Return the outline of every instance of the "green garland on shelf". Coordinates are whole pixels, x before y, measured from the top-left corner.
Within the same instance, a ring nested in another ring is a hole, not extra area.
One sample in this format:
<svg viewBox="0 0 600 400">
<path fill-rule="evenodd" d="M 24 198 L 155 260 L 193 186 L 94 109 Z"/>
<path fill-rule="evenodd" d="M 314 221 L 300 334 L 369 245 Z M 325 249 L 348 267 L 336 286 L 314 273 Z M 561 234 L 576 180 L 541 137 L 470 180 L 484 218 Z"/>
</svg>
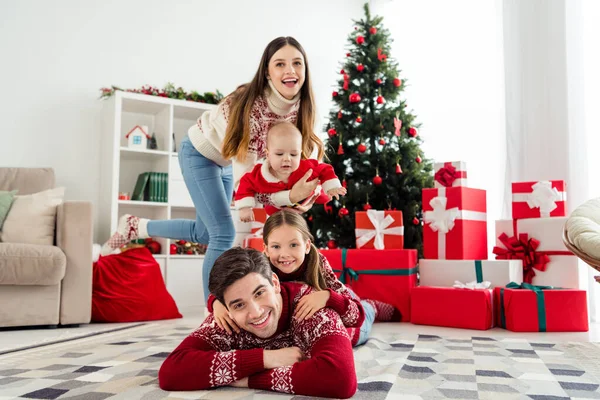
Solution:
<svg viewBox="0 0 600 400">
<path fill-rule="evenodd" d="M 137 93 L 161 97 L 171 98 L 197 102 L 211 104 L 218 104 L 224 97 L 222 93 L 217 90 L 216 92 L 206 92 L 202 94 L 196 91 L 187 92 L 180 87 L 175 87 L 173 83 L 168 83 L 161 89 L 149 85 L 145 85 L 138 89 L 123 89 L 116 86 L 104 87 L 100 89 L 101 92 L 100 99 L 106 99 L 110 97 L 118 90 L 128 92 Z"/>
</svg>

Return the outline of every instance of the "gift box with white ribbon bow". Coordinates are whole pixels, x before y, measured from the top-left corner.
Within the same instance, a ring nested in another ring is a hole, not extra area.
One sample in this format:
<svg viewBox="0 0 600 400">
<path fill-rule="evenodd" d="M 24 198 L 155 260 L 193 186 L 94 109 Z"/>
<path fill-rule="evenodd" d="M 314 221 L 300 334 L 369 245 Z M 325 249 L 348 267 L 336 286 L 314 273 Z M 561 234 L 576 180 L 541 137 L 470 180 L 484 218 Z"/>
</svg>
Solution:
<svg viewBox="0 0 600 400">
<path fill-rule="evenodd" d="M 503 286 L 511 282 L 516 282 L 521 283 L 523 280 L 523 269 L 521 260 L 436 260 L 421 259 L 419 262 L 420 285 L 427 286 L 436 286 L 449 287 L 454 286 L 456 281 L 481 283 L 486 281 L 490 283 L 492 287 Z"/>
<path fill-rule="evenodd" d="M 518 182 L 512 183 L 512 219 L 536 218 L 557 217 L 566 216 L 566 186 L 564 181 L 560 180 L 554 180 L 550 181 L 526 182 Z"/>
<path fill-rule="evenodd" d="M 356 227 L 355 231 L 356 237 L 356 247 L 360 249 L 375 249 L 379 250 L 388 249 L 403 249 L 404 239 L 403 215 L 401 211 L 389 211 L 369 210 L 365 212 L 361 211 L 355 213 L 355 221 Z"/>
<path fill-rule="evenodd" d="M 424 220 L 423 235 L 424 258 L 431 259 L 478 260 L 487 260 L 486 190 L 461 187 L 422 189 L 422 199 Z"/>
</svg>

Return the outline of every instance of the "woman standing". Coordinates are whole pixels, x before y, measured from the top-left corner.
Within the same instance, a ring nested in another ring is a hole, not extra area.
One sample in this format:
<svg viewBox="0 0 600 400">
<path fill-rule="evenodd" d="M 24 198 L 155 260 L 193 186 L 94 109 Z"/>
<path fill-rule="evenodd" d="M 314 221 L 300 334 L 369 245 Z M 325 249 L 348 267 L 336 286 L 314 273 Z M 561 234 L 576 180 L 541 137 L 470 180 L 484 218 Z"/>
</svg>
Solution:
<svg viewBox="0 0 600 400">
<path fill-rule="evenodd" d="M 235 230 L 230 208 L 233 191 L 243 174 L 251 170 L 257 162 L 265 156 L 267 132 L 273 124 L 285 121 L 295 124 L 302 134 L 302 156 L 307 159 L 316 149 L 319 160 L 323 154 L 323 144 L 313 130 L 315 121 L 315 107 L 306 55 L 301 45 L 293 37 L 279 37 L 270 42 L 264 50 L 257 72 L 251 82 L 242 85 L 229 95 L 213 110 L 203 113 L 196 124 L 190 128 L 180 146 L 179 161 L 183 177 L 196 209 L 196 221 L 183 219 L 155 221 L 124 214 L 120 219 L 117 230 L 103 247 L 102 254 L 108 254 L 134 239 L 150 237 L 160 237 L 208 244 L 203 266 L 203 280 L 204 298 L 208 297 L 208 277 L 216 258 L 233 245 Z M 270 195 L 260 195 L 259 202 L 279 207 L 290 206 L 310 196 L 317 187 L 317 180 L 306 182 L 313 171 L 309 172 L 288 191 Z M 313 205 L 310 200 L 301 211 L 305 211 Z"/>
</svg>

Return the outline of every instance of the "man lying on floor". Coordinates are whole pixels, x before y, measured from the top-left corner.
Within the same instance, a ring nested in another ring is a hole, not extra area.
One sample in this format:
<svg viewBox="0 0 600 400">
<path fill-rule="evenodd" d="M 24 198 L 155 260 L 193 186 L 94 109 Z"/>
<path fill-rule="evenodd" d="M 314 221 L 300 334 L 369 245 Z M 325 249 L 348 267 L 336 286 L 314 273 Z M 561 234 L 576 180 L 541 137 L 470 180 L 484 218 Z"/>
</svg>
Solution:
<svg viewBox="0 0 600 400">
<path fill-rule="evenodd" d="M 232 318 L 241 329 L 239 333 L 230 334 L 217 326 L 212 314 L 171 353 L 161 366 L 158 377 L 161 389 L 173 391 L 206 389 L 224 386 L 244 387 L 313 396 L 349 398 L 356 392 L 357 382 L 351 342 L 339 315 L 331 309 L 325 308 L 318 311 L 310 318 L 298 321 L 292 317 L 300 299 L 313 290 L 308 285 L 292 282 L 280 282 L 271 269 L 267 258 L 261 253 L 252 249 L 233 248 L 222 254 L 216 261 L 210 274 L 209 291 L 226 306 Z"/>
</svg>

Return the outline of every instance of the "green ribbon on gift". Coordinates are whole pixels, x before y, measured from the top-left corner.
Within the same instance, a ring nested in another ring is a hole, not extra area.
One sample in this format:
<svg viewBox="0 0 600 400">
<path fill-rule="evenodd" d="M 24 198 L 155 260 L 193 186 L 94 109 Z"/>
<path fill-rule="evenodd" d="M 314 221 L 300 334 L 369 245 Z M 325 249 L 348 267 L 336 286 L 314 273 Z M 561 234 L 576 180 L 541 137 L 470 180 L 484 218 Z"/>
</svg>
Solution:
<svg viewBox="0 0 600 400">
<path fill-rule="evenodd" d="M 523 282 L 521 285 L 514 282 L 511 282 L 505 287 L 509 289 L 523 289 L 535 291 L 537 302 L 537 307 L 539 330 L 541 332 L 546 332 L 547 328 L 545 304 L 543 290 L 562 289 L 551 286 L 538 286 Z M 502 328 L 506 329 L 506 324 L 504 304 L 504 287 L 500 291 L 500 324 Z"/>
<path fill-rule="evenodd" d="M 475 265 L 476 279 L 477 283 L 482 283 L 483 281 L 482 262 L 481 260 L 475 260 Z"/>
<path fill-rule="evenodd" d="M 418 267 L 415 267 L 407 269 L 399 269 L 377 270 L 371 270 L 357 271 L 351 268 L 346 266 L 347 253 L 347 249 L 342 249 L 342 270 L 334 270 L 332 271 L 341 273 L 339 278 L 340 282 L 346 284 L 346 276 L 350 276 L 350 281 L 359 279 L 359 275 L 378 275 L 401 276 L 409 276 L 418 273 Z"/>
</svg>

